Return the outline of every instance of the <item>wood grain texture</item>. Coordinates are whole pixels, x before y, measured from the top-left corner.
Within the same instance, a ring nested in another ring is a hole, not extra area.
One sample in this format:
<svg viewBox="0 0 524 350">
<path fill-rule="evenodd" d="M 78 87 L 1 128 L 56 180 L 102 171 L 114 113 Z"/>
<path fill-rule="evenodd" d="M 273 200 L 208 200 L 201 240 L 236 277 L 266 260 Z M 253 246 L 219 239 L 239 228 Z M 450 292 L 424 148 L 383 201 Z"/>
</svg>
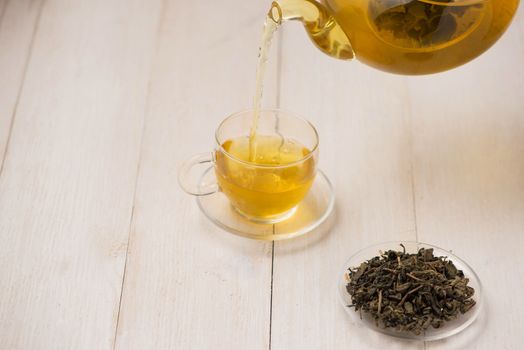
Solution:
<svg viewBox="0 0 524 350">
<path fill-rule="evenodd" d="M 449 250 L 466 260 L 477 272 L 484 286 L 485 309 L 477 322 L 468 330 L 446 341 L 427 343 L 427 349 L 476 349 L 522 349 L 524 322 L 521 315 L 524 310 L 524 302 L 517 296 L 524 287 L 524 271 L 520 268 L 524 263 L 522 252 L 524 245 L 524 44 L 517 25 L 524 19 L 522 7 L 514 24 L 500 41 L 478 59 L 461 68 L 435 76 L 410 80 L 410 94 L 413 113 L 414 163 L 418 234 L 421 241 L 430 242 Z"/>
<path fill-rule="evenodd" d="M 76 2 L 56 0 L 46 2 L 42 14 L 18 107 L 3 172 L 0 181 L 0 241 L 0 336 L 2 349 L 108 349 L 113 346 L 137 167 L 150 62 L 159 12 L 158 2 L 100 1 Z"/>
<path fill-rule="evenodd" d="M 401 349 L 420 350 L 521 349 L 524 305 L 516 292 L 523 289 L 524 199 L 524 12 L 522 7 L 507 34 L 486 53 L 466 66 L 448 72 L 424 77 L 402 77 L 378 72 L 359 63 L 334 61 L 315 49 L 298 23 L 287 23 L 273 49 L 266 87 L 265 106 L 277 106 L 312 120 L 320 133 L 320 166 L 334 183 L 337 199 L 336 211 L 326 224 L 308 236 L 274 244 L 247 240 L 224 233 L 202 215 L 192 197 L 182 192 L 176 182 L 178 166 L 192 154 L 212 150 L 214 129 L 228 114 L 251 106 L 258 42 L 269 1 L 139 0 L 130 1 L 0 0 L 0 157 L 6 155 L 0 183 L 0 349 L 270 349 Z M 400 239 L 425 241 L 451 250 L 469 262 L 483 280 L 486 308 L 478 321 L 465 332 L 443 342 L 407 343 L 376 334 L 351 321 L 339 303 L 336 286 L 342 265 L 351 254 L 372 243 Z"/>
<path fill-rule="evenodd" d="M 233 0 L 214 2 L 202 0 L 185 3 L 173 0 L 165 3 L 151 84 L 126 272 L 116 349 L 267 349 L 269 340 L 271 244 L 236 237 L 222 231 L 208 221 L 199 210 L 194 198 L 184 193 L 177 184 L 177 171 L 182 162 L 193 154 L 212 150 L 215 129 L 223 118 L 231 113 L 250 106 L 254 87 L 257 48 L 267 4 Z M 266 105 L 274 106 L 275 60 L 273 56 L 266 93 Z"/>
<path fill-rule="evenodd" d="M 388 339 L 351 322 L 341 306 L 336 286 L 343 265 L 350 255 L 370 244 L 391 240 L 416 240 L 411 174 L 411 146 L 409 100 L 404 78 L 376 71 L 355 62 L 336 61 L 319 53 L 309 41 L 300 25 L 290 23 L 284 30 L 281 97 L 281 107 L 303 115 L 317 126 L 320 137 L 320 166 L 330 177 L 335 187 L 337 204 L 331 230 L 329 224 L 305 237 L 292 241 L 275 243 L 272 325 L 272 349 L 364 349 L 369 348 L 422 349 L 422 344 L 399 342 L 393 343 Z"/>
<path fill-rule="evenodd" d="M 13 118 L 22 86 L 34 36 L 42 6 L 42 1 L 21 0 L 19 1 L 0 1 L 0 8 L 0 125 L 0 170 L 2 167 L 4 152 L 7 144 Z"/>
</svg>

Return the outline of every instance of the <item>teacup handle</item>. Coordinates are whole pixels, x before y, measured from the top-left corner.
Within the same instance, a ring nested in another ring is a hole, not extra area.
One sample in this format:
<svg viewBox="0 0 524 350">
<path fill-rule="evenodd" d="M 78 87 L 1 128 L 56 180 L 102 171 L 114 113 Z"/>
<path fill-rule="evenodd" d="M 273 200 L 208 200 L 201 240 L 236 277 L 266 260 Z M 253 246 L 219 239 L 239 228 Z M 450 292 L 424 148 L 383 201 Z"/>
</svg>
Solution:
<svg viewBox="0 0 524 350">
<path fill-rule="evenodd" d="M 183 190 L 189 194 L 197 196 L 202 196 L 209 195 L 215 193 L 219 191 L 219 187 L 216 182 L 207 184 L 200 184 L 196 183 L 194 178 L 190 174 L 193 167 L 197 165 L 208 163 L 214 163 L 214 154 L 208 152 L 195 155 L 184 162 L 179 170 L 178 179 L 179 184 Z"/>
</svg>

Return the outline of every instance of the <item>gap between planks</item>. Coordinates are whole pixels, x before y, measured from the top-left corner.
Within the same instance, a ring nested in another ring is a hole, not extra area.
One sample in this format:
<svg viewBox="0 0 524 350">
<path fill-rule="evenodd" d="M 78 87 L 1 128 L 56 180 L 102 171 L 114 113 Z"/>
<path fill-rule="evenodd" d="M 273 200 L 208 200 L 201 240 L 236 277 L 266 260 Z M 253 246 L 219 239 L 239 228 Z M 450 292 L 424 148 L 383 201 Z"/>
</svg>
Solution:
<svg viewBox="0 0 524 350">
<path fill-rule="evenodd" d="M 7 155 L 9 150 L 9 146 L 17 112 L 20 100 L 21 95 L 25 84 L 27 71 L 32 56 L 34 44 L 39 25 L 45 2 L 45 0 L 41 0 L 39 6 L 33 29 L 30 40 L 28 52 L 24 63 L 22 76 L 20 80 L 20 85 L 17 92 L 16 99 L 8 126 L 8 131 L 5 143 L 4 151 L 3 155 L 0 155 L 0 177 L 2 176 Z M 9 0 L 6 0 L 3 5 L 3 7 L 0 11 L 0 25 L 1 25 L 9 3 Z"/>
<path fill-rule="evenodd" d="M 276 108 L 281 108 L 281 97 L 282 75 L 282 65 L 283 43 L 283 37 L 282 26 L 277 33 L 277 48 L 276 46 L 277 53 L 276 57 L 277 61 L 276 70 L 276 86 L 275 90 L 276 96 L 275 102 L 276 104 Z M 268 349 L 271 350 L 272 348 L 272 327 L 273 305 L 273 290 L 274 272 L 275 250 L 275 241 L 272 241 L 271 252 L 271 269 L 270 290 L 269 325 L 269 334 Z M 276 233 L 276 226 L 277 225 L 273 224 L 273 235 L 277 234 Z"/>
<path fill-rule="evenodd" d="M 128 239 L 127 239 L 125 256 L 120 293 L 113 340 L 113 350 L 116 349 L 118 337 L 118 331 L 120 323 L 121 310 L 125 283 L 127 268 L 129 250 L 135 213 L 135 207 L 141 160 L 142 160 L 142 150 L 146 124 L 147 114 L 150 105 L 152 78 L 154 61 L 158 47 L 159 38 L 161 29 L 164 22 L 165 16 L 164 16 L 166 4 L 166 0 L 162 0 L 158 17 L 158 22 L 156 30 L 156 37 L 152 52 L 152 57 L 150 61 L 150 67 L 146 98 L 143 116 L 138 153 L 138 160 L 135 175 L 135 181 L 133 193 L 133 200 L 128 229 Z"/>
</svg>

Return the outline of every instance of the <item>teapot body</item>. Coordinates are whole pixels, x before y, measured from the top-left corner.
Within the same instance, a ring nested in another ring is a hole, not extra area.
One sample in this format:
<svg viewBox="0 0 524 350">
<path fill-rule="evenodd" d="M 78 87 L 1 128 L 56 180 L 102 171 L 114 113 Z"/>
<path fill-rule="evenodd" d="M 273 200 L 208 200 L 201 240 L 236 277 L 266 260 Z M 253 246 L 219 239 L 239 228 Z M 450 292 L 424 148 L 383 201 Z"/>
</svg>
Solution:
<svg viewBox="0 0 524 350">
<path fill-rule="evenodd" d="M 412 75 L 435 73 L 453 68 L 472 60 L 493 45 L 509 25 L 518 5 L 518 0 L 324 0 L 320 2 L 312 0 L 279 0 L 277 4 L 292 4 L 295 14 L 288 19 L 301 19 L 310 37 L 320 49 L 332 57 L 341 58 L 349 58 L 353 56 L 365 64 L 387 72 Z M 341 48 L 340 41 L 333 43 L 329 34 L 337 28 L 346 36 L 348 43 L 344 49 L 346 54 L 341 56 L 335 48 Z M 304 11 L 300 9 L 313 6 L 318 8 L 318 20 L 315 22 L 310 9 L 307 18 L 296 14 Z"/>
</svg>

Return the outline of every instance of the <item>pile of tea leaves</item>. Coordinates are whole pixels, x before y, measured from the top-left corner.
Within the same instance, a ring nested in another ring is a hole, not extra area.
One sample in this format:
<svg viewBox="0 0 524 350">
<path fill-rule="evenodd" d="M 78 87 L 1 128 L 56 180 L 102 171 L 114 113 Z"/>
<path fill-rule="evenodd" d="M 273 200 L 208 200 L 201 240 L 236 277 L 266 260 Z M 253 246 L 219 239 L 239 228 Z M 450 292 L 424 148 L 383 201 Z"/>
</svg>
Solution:
<svg viewBox="0 0 524 350">
<path fill-rule="evenodd" d="M 362 263 L 358 268 L 350 268 L 348 273 L 349 281 L 345 288 L 350 295 L 352 303 L 349 307 L 354 307 L 356 311 L 369 313 L 374 319 L 377 326 L 391 328 L 419 335 L 430 327 L 439 328 L 446 322 L 454 319 L 470 310 L 476 304 L 473 299 L 474 289 L 468 285 L 469 279 L 446 257 L 434 256 L 433 249 L 422 248 L 416 253 L 412 254 L 406 253 L 405 247 L 401 244 L 403 252 L 391 250 Z"/>
<path fill-rule="evenodd" d="M 423 46 L 430 45 L 434 45 L 447 42 L 463 34 L 477 22 L 481 17 L 482 1 L 468 6 L 461 6 L 460 1 L 456 6 L 452 6 L 454 0 L 441 0 L 437 2 L 411 1 L 402 2 L 396 6 L 392 6 L 391 1 L 385 0 L 376 0 L 371 2 L 371 13 L 374 14 L 374 22 L 378 30 L 390 32 L 396 39 L 407 40 L 411 40 L 412 44 L 419 44 Z M 441 5 L 437 5 L 440 1 Z"/>
</svg>

